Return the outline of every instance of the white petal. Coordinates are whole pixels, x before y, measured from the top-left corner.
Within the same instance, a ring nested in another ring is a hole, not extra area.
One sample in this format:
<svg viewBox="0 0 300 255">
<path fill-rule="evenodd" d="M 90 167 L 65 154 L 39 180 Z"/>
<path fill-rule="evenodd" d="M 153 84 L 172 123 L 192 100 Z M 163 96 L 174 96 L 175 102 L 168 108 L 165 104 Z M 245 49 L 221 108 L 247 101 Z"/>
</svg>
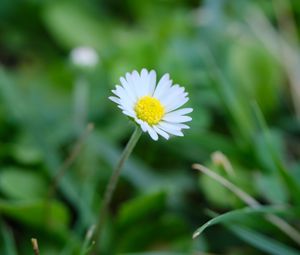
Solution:
<svg viewBox="0 0 300 255">
<path fill-rule="evenodd" d="M 137 118 L 135 118 L 136 123 L 138 123 L 140 125 L 143 132 L 147 132 L 147 130 L 146 123 L 143 121 Z"/>
<path fill-rule="evenodd" d="M 169 135 L 164 131 L 156 126 L 153 126 L 153 128 L 156 132 L 167 140 L 169 139 Z"/>
<path fill-rule="evenodd" d="M 166 116 L 163 117 L 170 117 L 181 116 L 192 112 L 194 110 L 191 108 L 184 108 L 182 109 L 176 110 L 172 112 L 170 112 L 164 115 Z"/>
<path fill-rule="evenodd" d="M 124 109 L 130 112 L 133 112 L 133 104 L 127 99 L 129 98 L 120 98 L 120 105 L 123 106 Z"/>
<path fill-rule="evenodd" d="M 169 74 L 168 73 L 164 75 L 163 76 L 158 83 L 153 95 L 153 97 L 154 97 L 158 98 L 160 95 L 164 93 L 164 91 L 170 87 L 172 83 L 169 78 Z"/>
<path fill-rule="evenodd" d="M 161 86 L 160 93 L 157 93 L 156 98 L 161 101 L 161 99 L 165 98 L 168 94 L 172 84 L 172 80 L 168 80 L 170 81 L 167 81 Z"/>
<path fill-rule="evenodd" d="M 141 79 L 139 74 L 135 69 L 132 73 L 133 84 L 134 84 L 136 92 L 137 92 L 138 97 L 142 97 L 144 95 L 143 92 L 143 88 L 141 83 Z"/>
<path fill-rule="evenodd" d="M 138 93 L 133 79 L 132 74 L 128 73 L 126 73 L 126 79 L 128 84 L 130 84 L 131 89 L 135 96 L 135 98 L 138 98 Z"/>
<path fill-rule="evenodd" d="M 131 85 L 129 82 L 128 83 L 124 77 L 122 77 L 121 76 L 120 81 L 124 89 L 127 92 L 128 96 L 132 99 L 130 100 L 136 101 L 137 99 L 137 95 L 136 97 L 135 91 L 132 83 Z"/>
<path fill-rule="evenodd" d="M 140 83 L 139 85 L 142 90 L 142 94 L 145 95 L 149 94 L 148 93 L 149 87 L 149 76 L 148 71 L 144 68 L 143 68 L 140 75 Z"/>
<path fill-rule="evenodd" d="M 178 129 L 170 124 L 164 123 L 165 122 L 160 122 L 158 125 L 159 128 L 170 134 L 178 136 L 183 136 L 183 133 L 179 130 L 181 129 Z"/>
<path fill-rule="evenodd" d="M 143 79 L 147 79 L 148 75 L 148 73 L 147 69 L 143 68 L 141 71 L 141 73 L 140 77 Z"/>
<path fill-rule="evenodd" d="M 113 90 L 111 90 L 112 93 L 117 96 L 120 97 L 119 91 L 117 89 Z M 116 85 L 116 88 L 119 86 L 120 85 Z"/>
<path fill-rule="evenodd" d="M 173 102 L 166 106 L 165 105 L 165 110 L 167 113 L 177 109 L 178 108 L 185 104 L 189 99 L 188 97 L 181 97 L 177 99 Z"/>
<path fill-rule="evenodd" d="M 120 103 L 117 107 L 121 109 L 123 111 L 129 112 L 129 113 L 133 114 L 135 113 L 131 111 L 126 105 L 121 104 Z"/>
<path fill-rule="evenodd" d="M 134 118 L 135 116 L 135 114 L 131 112 L 129 112 L 125 110 L 121 111 L 126 115 L 131 117 Z"/>
<path fill-rule="evenodd" d="M 160 121 L 159 124 L 162 128 L 163 127 L 164 130 L 169 129 L 176 130 L 180 131 L 181 129 L 182 128 L 178 126 L 177 127 L 178 123 L 171 123 L 164 121 Z"/>
<path fill-rule="evenodd" d="M 183 98 L 184 96 L 184 88 L 179 86 L 180 85 L 174 85 L 159 98 L 164 105 L 166 106 L 171 105 L 169 104 L 173 102 L 178 98 Z"/>
<path fill-rule="evenodd" d="M 173 123 L 171 124 L 175 126 L 173 127 L 177 127 L 179 129 L 190 129 L 190 127 L 184 124 L 180 123 Z"/>
<path fill-rule="evenodd" d="M 155 130 L 146 123 L 147 130 L 151 138 L 156 141 L 158 140 L 158 135 Z"/>
<path fill-rule="evenodd" d="M 120 99 L 120 104 L 123 108 L 129 112 L 130 112 L 134 114 L 135 114 L 135 112 L 132 106 L 128 104 L 128 102 L 126 100 L 122 99 Z"/>
<path fill-rule="evenodd" d="M 118 104 L 120 104 L 120 99 L 119 98 L 114 96 L 110 96 L 109 99 L 114 102 Z"/>
<path fill-rule="evenodd" d="M 150 96 L 154 96 L 153 95 L 155 89 L 156 81 L 156 72 L 153 70 L 151 70 L 149 74 L 149 84 L 148 93 Z"/>
<path fill-rule="evenodd" d="M 163 118 L 163 120 L 174 123 L 181 123 L 188 122 L 192 120 L 192 118 L 188 116 L 169 116 L 165 115 Z"/>
<path fill-rule="evenodd" d="M 116 85 L 116 89 L 111 91 L 113 92 L 113 93 L 118 96 L 121 100 L 125 100 L 126 102 L 126 104 L 130 105 L 132 108 L 134 104 L 134 102 L 129 96 L 123 87 L 119 85 Z"/>
</svg>

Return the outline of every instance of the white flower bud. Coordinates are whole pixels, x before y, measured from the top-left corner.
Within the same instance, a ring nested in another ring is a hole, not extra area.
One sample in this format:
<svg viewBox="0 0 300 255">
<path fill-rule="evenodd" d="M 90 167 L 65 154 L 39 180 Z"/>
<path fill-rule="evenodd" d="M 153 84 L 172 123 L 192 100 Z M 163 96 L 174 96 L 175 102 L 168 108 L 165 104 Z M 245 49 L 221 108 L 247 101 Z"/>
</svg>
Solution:
<svg viewBox="0 0 300 255">
<path fill-rule="evenodd" d="M 78 47 L 73 49 L 71 52 L 70 57 L 73 64 L 80 67 L 94 67 L 99 61 L 99 57 L 95 49 L 91 47 L 81 46 L 83 47 Z"/>
</svg>

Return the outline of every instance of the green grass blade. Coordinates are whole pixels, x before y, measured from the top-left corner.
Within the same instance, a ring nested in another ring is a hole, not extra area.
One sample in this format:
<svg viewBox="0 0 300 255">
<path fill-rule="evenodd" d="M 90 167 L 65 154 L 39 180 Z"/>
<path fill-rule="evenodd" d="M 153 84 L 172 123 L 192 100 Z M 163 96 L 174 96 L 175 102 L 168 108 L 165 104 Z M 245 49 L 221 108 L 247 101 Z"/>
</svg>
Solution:
<svg viewBox="0 0 300 255">
<path fill-rule="evenodd" d="M 300 251 L 298 251 L 286 245 L 271 238 L 261 234 L 257 232 L 244 227 L 236 226 L 228 226 L 226 223 L 226 227 L 231 231 L 236 234 L 239 238 L 250 244 L 260 250 L 265 252 L 269 254 L 278 255 L 296 255 L 300 254 Z"/>
<path fill-rule="evenodd" d="M 296 180 L 291 176 L 286 168 L 283 164 L 272 144 L 270 137 L 268 128 L 262 113 L 260 109 L 256 103 L 253 103 L 253 108 L 255 116 L 257 119 L 259 127 L 262 130 L 263 134 L 263 138 L 266 145 L 269 149 L 270 150 L 268 150 L 275 164 L 276 169 L 284 182 L 285 182 L 286 186 L 289 191 L 292 198 L 295 203 L 295 204 L 300 205 L 300 187 Z"/>
<path fill-rule="evenodd" d="M 241 219 L 246 216 L 255 214 L 274 213 L 282 212 L 287 209 L 283 207 L 265 206 L 261 206 L 254 208 L 250 207 L 246 207 L 244 208 L 231 211 L 217 216 L 210 220 L 204 224 L 194 232 L 193 237 L 194 238 L 198 237 L 205 229 L 213 225 L 215 225 L 221 223 L 226 223 L 233 220 L 237 220 Z"/>
<path fill-rule="evenodd" d="M 11 231 L 4 223 L 0 221 L 1 236 L 0 241 L 2 238 L 3 242 L 3 247 L 2 249 L 0 245 L 0 252 L 3 252 L 3 254 L 10 255 L 17 255 L 17 251 L 15 241 L 13 235 Z"/>
</svg>

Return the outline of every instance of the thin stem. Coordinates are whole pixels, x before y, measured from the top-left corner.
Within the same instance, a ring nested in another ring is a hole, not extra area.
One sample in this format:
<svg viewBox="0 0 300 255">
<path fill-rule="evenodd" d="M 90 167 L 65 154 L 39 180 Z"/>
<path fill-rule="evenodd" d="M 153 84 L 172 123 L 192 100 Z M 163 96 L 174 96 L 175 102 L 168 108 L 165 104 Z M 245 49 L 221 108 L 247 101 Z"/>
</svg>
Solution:
<svg viewBox="0 0 300 255">
<path fill-rule="evenodd" d="M 95 244 L 91 254 L 95 254 L 95 253 L 99 247 L 99 245 L 101 234 L 106 218 L 108 211 L 112 198 L 112 196 L 116 187 L 121 171 L 124 165 L 124 164 L 130 155 L 140 137 L 142 133 L 142 130 L 137 126 L 135 130 L 127 144 L 115 169 L 113 172 L 105 191 L 104 198 L 102 204 L 100 208 L 98 221 L 95 232 L 94 237 Z M 101 253 L 97 253 L 98 255 Z"/>
<path fill-rule="evenodd" d="M 59 183 L 59 182 L 66 172 L 78 157 L 82 149 L 82 148 L 88 137 L 94 128 L 94 124 L 92 123 L 88 123 L 85 130 L 83 133 L 79 138 L 75 145 L 71 151 L 70 154 L 65 160 L 53 179 L 48 192 L 48 197 L 51 198 L 55 195 L 55 192 Z"/>
<path fill-rule="evenodd" d="M 34 252 L 35 255 L 40 255 L 38 244 L 38 243 L 37 239 L 33 238 L 32 237 L 31 241 Z"/>
<path fill-rule="evenodd" d="M 80 255 L 84 255 L 88 254 L 88 251 L 91 250 L 94 245 L 94 242 L 92 240 L 94 234 L 95 226 L 96 225 L 92 225 L 88 230 L 86 234 L 85 239 L 82 246 L 81 250 Z"/>
<path fill-rule="evenodd" d="M 55 175 L 49 187 L 47 197 L 45 201 L 45 223 L 49 223 L 49 218 L 51 215 L 51 209 L 52 211 L 51 202 L 52 198 L 55 196 L 56 190 L 58 185 L 62 178 L 80 154 L 81 151 L 83 146 L 91 132 L 92 132 L 94 128 L 94 124 L 93 123 L 89 123 L 86 128 L 84 132 L 79 138 L 75 145 L 71 151 L 70 154 L 65 160 Z"/>
<path fill-rule="evenodd" d="M 241 189 L 223 177 L 206 167 L 200 164 L 194 164 L 193 163 L 192 168 L 202 172 L 222 185 L 238 196 L 240 199 L 250 206 L 255 208 L 260 206 L 259 202 L 257 201 L 256 200 Z"/>
</svg>

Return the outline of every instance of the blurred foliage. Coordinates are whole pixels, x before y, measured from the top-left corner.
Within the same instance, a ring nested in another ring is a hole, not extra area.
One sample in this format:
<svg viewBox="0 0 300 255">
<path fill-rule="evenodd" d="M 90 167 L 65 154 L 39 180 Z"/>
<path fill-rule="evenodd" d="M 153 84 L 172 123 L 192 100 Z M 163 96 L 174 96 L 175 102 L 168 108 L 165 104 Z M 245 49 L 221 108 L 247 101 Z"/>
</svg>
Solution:
<svg viewBox="0 0 300 255">
<path fill-rule="evenodd" d="M 199 162 L 226 178 L 263 204 L 271 205 L 285 205 L 288 211 L 293 208 L 294 215 L 281 215 L 285 221 L 300 231 L 299 211 L 300 201 L 300 125 L 299 60 L 300 1 L 194 0 L 127 0 L 123 1 L 69 0 L 1 0 L 0 5 L 0 255 L 32 254 L 30 238 L 37 237 L 42 255 L 85 254 L 86 247 L 90 246 L 86 233 L 95 222 L 105 186 L 112 170 L 134 126 L 107 99 L 120 76 L 129 71 L 142 68 L 155 69 L 159 76 L 168 71 L 175 83 L 183 85 L 190 94 L 189 106 L 193 107 L 191 129 L 186 131 L 185 136 L 154 142 L 146 135 L 142 137 L 126 165 L 114 196 L 111 211 L 101 243 L 103 254 L 197 254 L 201 252 L 211 252 L 234 255 L 243 254 L 294 254 L 300 251 L 299 245 L 283 232 L 266 221 L 262 215 L 256 214 L 242 221 L 226 220 L 206 231 L 198 239 L 192 240 L 192 233 L 211 217 L 205 211 L 208 207 L 219 214 L 247 206 L 237 196 L 210 178 L 191 169 L 191 163 Z M 93 68 L 83 69 L 72 65 L 69 56 L 71 50 L 82 45 L 95 48 L 101 61 Z M 53 197 L 49 196 L 54 177 L 72 153 L 74 146 L 81 138 L 88 123 L 94 123 L 95 129 L 84 139 L 79 155 L 58 182 L 57 189 Z M 215 151 L 223 151 L 232 166 L 234 175 L 209 157 Z M 84 94 L 76 94 L 79 85 L 84 87 Z"/>
</svg>

